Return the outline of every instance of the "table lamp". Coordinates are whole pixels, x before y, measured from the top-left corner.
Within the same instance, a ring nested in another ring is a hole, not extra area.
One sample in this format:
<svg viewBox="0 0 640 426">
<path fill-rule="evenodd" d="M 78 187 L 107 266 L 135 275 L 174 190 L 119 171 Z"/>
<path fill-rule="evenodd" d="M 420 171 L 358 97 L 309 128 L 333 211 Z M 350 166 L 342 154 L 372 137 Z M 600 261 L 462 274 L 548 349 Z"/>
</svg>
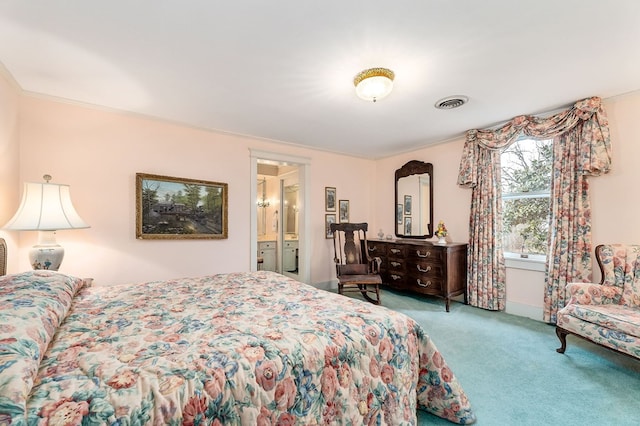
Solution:
<svg viewBox="0 0 640 426">
<path fill-rule="evenodd" d="M 36 183 L 28 182 L 24 184 L 24 189 L 20 206 L 11 220 L 2 229 L 20 231 L 35 230 L 39 231 L 38 243 L 30 249 L 29 258 L 33 269 L 45 269 L 57 271 L 64 257 L 64 249 L 56 243 L 55 230 L 78 229 L 90 227 L 81 218 L 73 207 L 70 195 L 69 185 L 48 183 L 51 179 L 50 175 L 42 176 L 47 183 Z"/>
</svg>

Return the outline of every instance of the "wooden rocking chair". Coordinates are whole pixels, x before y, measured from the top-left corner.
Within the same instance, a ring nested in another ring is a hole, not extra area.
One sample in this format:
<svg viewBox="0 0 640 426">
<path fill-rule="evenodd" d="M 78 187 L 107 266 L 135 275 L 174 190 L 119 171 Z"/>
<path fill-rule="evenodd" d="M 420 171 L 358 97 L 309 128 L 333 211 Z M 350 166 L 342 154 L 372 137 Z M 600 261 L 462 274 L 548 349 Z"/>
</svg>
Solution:
<svg viewBox="0 0 640 426">
<path fill-rule="evenodd" d="M 368 228 L 368 223 L 332 223 L 329 228 L 333 234 L 334 248 L 334 259 L 338 282 L 338 292 L 342 295 L 347 292 L 360 292 L 367 301 L 376 304 L 380 304 L 380 286 L 382 282 L 379 272 L 381 258 L 370 258 L 368 250 L 366 232 Z"/>
</svg>

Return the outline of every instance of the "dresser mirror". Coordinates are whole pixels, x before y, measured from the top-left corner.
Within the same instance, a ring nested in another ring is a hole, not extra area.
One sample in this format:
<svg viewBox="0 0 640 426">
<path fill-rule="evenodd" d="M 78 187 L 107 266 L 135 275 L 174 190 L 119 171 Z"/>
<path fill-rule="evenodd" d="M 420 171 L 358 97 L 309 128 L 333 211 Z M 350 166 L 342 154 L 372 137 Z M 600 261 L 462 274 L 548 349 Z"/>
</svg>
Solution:
<svg viewBox="0 0 640 426">
<path fill-rule="evenodd" d="M 415 160 L 408 162 L 395 172 L 395 204 L 396 218 L 395 235 L 401 238 L 429 238 L 433 236 L 433 164 Z"/>
</svg>

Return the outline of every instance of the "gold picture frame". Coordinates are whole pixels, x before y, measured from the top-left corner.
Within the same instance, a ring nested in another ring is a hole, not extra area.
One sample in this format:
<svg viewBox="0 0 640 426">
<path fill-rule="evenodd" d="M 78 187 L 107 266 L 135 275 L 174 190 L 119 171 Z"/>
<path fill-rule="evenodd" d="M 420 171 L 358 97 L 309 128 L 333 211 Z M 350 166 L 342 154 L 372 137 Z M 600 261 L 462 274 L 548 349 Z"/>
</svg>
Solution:
<svg viewBox="0 0 640 426">
<path fill-rule="evenodd" d="M 228 239 L 228 184 L 224 183 L 194 179 L 173 177 L 142 173 L 136 173 L 136 239 Z"/>
</svg>

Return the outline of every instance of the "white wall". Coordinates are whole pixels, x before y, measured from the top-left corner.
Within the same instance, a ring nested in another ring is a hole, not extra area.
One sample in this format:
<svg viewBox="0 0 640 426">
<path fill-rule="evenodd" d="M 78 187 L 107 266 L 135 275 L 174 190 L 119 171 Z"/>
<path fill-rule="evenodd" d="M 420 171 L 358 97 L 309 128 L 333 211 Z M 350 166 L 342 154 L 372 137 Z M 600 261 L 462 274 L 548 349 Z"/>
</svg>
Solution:
<svg viewBox="0 0 640 426">
<path fill-rule="evenodd" d="M 367 221 L 371 202 L 368 181 L 376 166 L 373 161 L 360 159 L 255 139 L 191 128 L 131 115 L 57 102 L 22 94 L 20 102 L 20 181 L 40 181 L 43 174 L 52 174 L 53 182 L 69 184 L 76 209 L 91 229 L 59 231 L 56 236 L 67 252 L 60 272 L 95 278 L 97 285 L 102 285 L 235 271 L 250 270 L 250 211 L 255 208 L 255 200 L 250 200 L 250 186 L 256 184 L 250 180 L 250 149 L 311 158 L 311 283 L 327 283 L 335 277 L 330 241 L 324 239 L 324 186 L 335 186 L 341 199 L 351 200 L 351 220 Z M 135 176 L 138 172 L 229 183 L 229 238 L 225 240 L 135 240 Z M 21 232 L 18 266 L 11 271 L 28 270 L 27 251 L 36 241 L 35 232 Z M 19 203 L 19 195 L 14 195 L 9 210 L 14 211 Z"/>
<path fill-rule="evenodd" d="M 15 210 L 15 200 L 19 199 L 22 188 L 20 184 L 18 119 L 19 97 L 20 90 L 0 64 L 0 227 L 12 217 Z M 8 250 L 7 267 L 8 271 L 16 270 L 18 263 L 18 251 L 19 239 L 16 233 L 0 230 L 0 237 L 6 240 Z"/>
</svg>

